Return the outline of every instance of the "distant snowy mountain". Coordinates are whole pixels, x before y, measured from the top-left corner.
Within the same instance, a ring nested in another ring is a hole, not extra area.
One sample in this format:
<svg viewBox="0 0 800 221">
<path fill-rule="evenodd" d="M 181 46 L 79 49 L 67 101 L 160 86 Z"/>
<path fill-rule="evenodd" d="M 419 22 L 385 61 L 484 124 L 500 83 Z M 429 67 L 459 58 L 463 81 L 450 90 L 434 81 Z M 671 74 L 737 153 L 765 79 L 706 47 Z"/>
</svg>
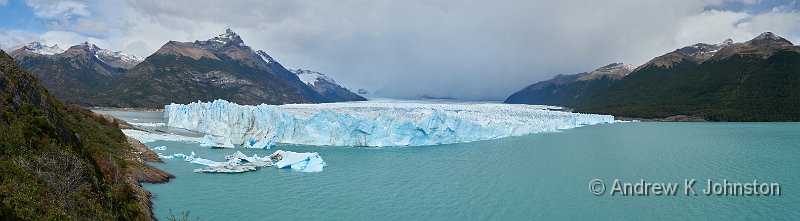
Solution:
<svg viewBox="0 0 800 221">
<path fill-rule="evenodd" d="M 26 44 L 17 46 L 12 48 L 10 51 L 24 50 L 25 51 L 32 53 L 44 55 L 52 55 L 62 53 L 66 50 L 61 49 L 58 45 L 49 46 L 45 45 L 44 45 L 39 42 L 33 42 Z"/>
<path fill-rule="evenodd" d="M 366 99 L 352 92 L 338 84 L 330 77 L 324 74 L 314 71 L 301 69 L 291 70 L 290 71 L 298 76 L 301 81 L 310 86 L 317 92 L 334 102 L 347 101 L 365 101 Z"/>
<path fill-rule="evenodd" d="M 617 63 L 613 63 L 608 65 L 601 67 L 591 72 L 587 75 L 579 77 L 577 80 L 585 81 L 588 80 L 594 80 L 606 76 L 615 79 L 620 79 L 633 71 L 637 67 L 629 64 Z"/>
<path fill-rule="evenodd" d="M 317 82 L 322 83 L 326 83 L 324 82 L 336 84 L 334 80 L 326 75 L 319 72 L 309 70 L 299 69 L 293 69 L 295 70 L 290 70 L 290 71 L 298 76 L 300 80 L 309 85 L 315 85 Z"/>
<path fill-rule="evenodd" d="M 539 104 L 558 105 L 566 105 L 570 104 L 576 100 L 580 100 L 589 97 L 594 92 L 593 88 L 601 88 L 605 87 L 614 81 L 620 80 L 632 72 L 637 67 L 633 65 L 620 63 L 612 63 L 599 68 L 592 71 L 566 75 L 560 74 L 551 79 L 535 83 L 524 88 L 510 95 L 505 101 L 505 103 Z"/>
<path fill-rule="evenodd" d="M 83 47 L 87 50 L 93 53 L 99 59 L 111 66 L 119 68 L 129 69 L 142 62 L 144 58 L 134 55 L 130 55 L 125 53 L 121 51 L 113 51 L 106 49 L 100 48 L 94 44 L 87 42 L 85 42 L 78 45 L 78 46 Z"/>
<path fill-rule="evenodd" d="M 655 58 L 640 66 L 639 69 L 640 69 L 652 66 L 663 67 L 671 67 L 675 64 L 679 63 L 683 61 L 687 61 L 698 64 L 710 59 L 719 51 L 733 44 L 732 39 L 728 39 L 718 44 L 713 44 L 699 43 L 681 48 L 674 51 Z"/>
<path fill-rule="evenodd" d="M 185 103 L 201 100 L 227 99 L 242 104 L 261 104 L 314 103 L 363 100 L 363 98 L 348 91 L 331 80 L 309 85 L 262 50 L 256 50 L 245 44 L 241 37 L 230 28 L 223 33 L 206 40 L 187 42 L 169 41 L 153 54 L 145 58 L 101 48 L 88 42 L 76 45 L 64 50 L 56 46 L 48 46 L 36 42 L 15 47 L 11 54 L 20 65 L 31 73 L 40 78 L 42 83 L 59 98 L 68 102 L 88 106 L 104 106 L 160 108 L 169 103 Z"/>
<path fill-rule="evenodd" d="M 112 51 L 107 49 L 103 49 L 95 45 L 88 42 L 86 42 L 70 47 L 71 48 L 76 47 L 87 51 L 105 63 L 113 67 L 120 68 L 129 69 L 145 59 L 141 57 L 127 54 L 121 51 Z M 58 45 L 49 46 L 38 42 L 31 42 L 26 44 L 20 45 L 13 48 L 10 50 L 19 56 L 27 52 L 29 56 L 35 54 L 40 55 L 45 55 L 49 56 L 61 54 L 68 50 L 61 49 Z"/>
<path fill-rule="evenodd" d="M 115 80 L 128 69 L 142 61 L 140 57 L 128 55 L 122 52 L 113 52 L 109 50 L 100 48 L 93 44 L 87 42 L 69 47 L 66 51 L 56 46 L 48 46 L 37 42 L 33 42 L 18 47 L 10 53 L 18 64 L 39 79 L 42 85 L 58 98 L 66 102 L 83 105 L 96 104 L 98 94 L 105 92 L 99 87 Z"/>
<path fill-rule="evenodd" d="M 246 44 L 240 36 L 230 28 L 223 33 L 206 40 L 198 40 L 191 42 L 169 41 L 153 54 L 149 56 L 139 65 L 128 72 L 117 82 L 112 83 L 114 88 L 125 93 L 112 95 L 112 99 L 120 106 L 127 106 L 160 108 L 169 103 L 186 103 L 199 100 L 225 99 L 245 104 L 255 104 L 318 103 L 327 101 L 324 97 L 305 84 L 264 52 L 258 52 Z"/>
</svg>

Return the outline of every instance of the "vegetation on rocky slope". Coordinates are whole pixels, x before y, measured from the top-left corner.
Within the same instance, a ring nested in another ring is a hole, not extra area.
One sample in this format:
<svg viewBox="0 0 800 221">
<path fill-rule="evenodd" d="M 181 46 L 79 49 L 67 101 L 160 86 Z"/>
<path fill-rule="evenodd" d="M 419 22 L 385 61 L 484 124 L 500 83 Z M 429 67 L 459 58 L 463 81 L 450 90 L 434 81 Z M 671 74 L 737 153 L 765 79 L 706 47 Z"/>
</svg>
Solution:
<svg viewBox="0 0 800 221">
<path fill-rule="evenodd" d="M 132 172 L 133 167 L 150 167 L 143 163 L 142 158 L 135 155 L 126 137 L 120 130 L 115 121 L 110 121 L 87 110 L 76 106 L 66 105 L 57 100 L 38 84 L 38 80 L 23 70 L 4 52 L 0 51 L 0 220 L 152 220 L 148 193 L 140 187 Z"/>
</svg>

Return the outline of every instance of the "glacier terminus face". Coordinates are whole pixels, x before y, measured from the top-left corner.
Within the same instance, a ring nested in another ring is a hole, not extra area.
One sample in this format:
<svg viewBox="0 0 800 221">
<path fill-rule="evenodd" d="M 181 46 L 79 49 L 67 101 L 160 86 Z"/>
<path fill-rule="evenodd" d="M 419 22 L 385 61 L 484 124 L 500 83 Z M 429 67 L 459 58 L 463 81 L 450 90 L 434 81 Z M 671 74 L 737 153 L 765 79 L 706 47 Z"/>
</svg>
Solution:
<svg viewBox="0 0 800 221">
<path fill-rule="evenodd" d="M 359 102 L 316 104 L 260 105 L 256 106 L 240 105 L 223 100 L 216 100 L 212 102 L 198 102 L 187 104 L 173 104 L 165 106 L 164 114 L 167 119 L 167 126 L 191 130 L 226 139 L 232 143 L 251 148 L 267 148 L 275 143 L 327 146 L 366 146 L 373 147 L 396 146 L 415 146 L 460 143 L 555 131 L 589 125 L 615 122 L 611 115 L 584 114 L 550 110 L 553 106 L 504 104 L 468 104 L 464 103 L 442 104 L 399 102 Z"/>
</svg>

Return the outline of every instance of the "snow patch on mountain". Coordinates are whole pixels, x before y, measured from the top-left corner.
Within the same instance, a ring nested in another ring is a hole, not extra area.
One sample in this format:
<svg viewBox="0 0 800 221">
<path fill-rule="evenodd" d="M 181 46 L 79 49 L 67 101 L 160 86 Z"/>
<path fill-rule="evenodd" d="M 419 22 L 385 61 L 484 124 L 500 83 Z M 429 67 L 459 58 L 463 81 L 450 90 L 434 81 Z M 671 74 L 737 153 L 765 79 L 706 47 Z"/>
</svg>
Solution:
<svg viewBox="0 0 800 221">
<path fill-rule="evenodd" d="M 243 47 L 248 47 L 244 43 L 240 36 L 230 29 L 226 29 L 225 33 L 219 35 L 208 40 L 204 41 L 200 41 L 198 40 L 193 43 L 196 45 L 208 49 L 213 50 L 217 50 L 227 45 L 237 45 Z"/>
<path fill-rule="evenodd" d="M 636 66 L 628 64 L 618 63 L 614 63 L 601 67 L 587 74 L 581 75 L 576 79 L 580 81 L 592 80 L 600 78 L 606 76 L 615 79 L 620 79 L 632 72 L 636 67 Z"/>
<path fill-rule="evenodd" d="M 293 73 L 297 75 L 300 80 L 307 84 L 311 86 L 313 86 L 319 81 L 326 81 L 332 84 L 336 84 L 336 83 L 331 77 L 327 76 L 326 75 L 319 72 L 308 70 L 300 69 L 296 69 L 294 70 L 289 70 Z"/>
<path fill-rule="evenodd" d="M 99 47 L 94 44 L 87 42 L 85 42 L 78 45 L 96 56 L 99 59 L 105 63 L 115 67 L 129 69 L 142 62 L 144 58 L 139 56 L 127 54 L 121 51 L 112 51 L 107 49 L 103 49 Z"/>
<path fill-rule="evenodd" d="M 785 39 L 771 32 L 765 32 L 761 34 L 753 39 L 751 40 L 754 41 L 773 40 L 783 40 Z"/>
</svg>

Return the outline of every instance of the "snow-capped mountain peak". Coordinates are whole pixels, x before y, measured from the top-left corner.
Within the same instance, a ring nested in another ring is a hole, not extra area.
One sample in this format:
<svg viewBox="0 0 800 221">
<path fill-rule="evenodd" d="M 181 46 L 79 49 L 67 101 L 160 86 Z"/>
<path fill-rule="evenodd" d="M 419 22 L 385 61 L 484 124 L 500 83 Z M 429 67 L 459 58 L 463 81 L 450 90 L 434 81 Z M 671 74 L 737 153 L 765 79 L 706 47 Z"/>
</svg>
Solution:
<svg viewBox="0 0 800 221">
<path fill-rule="evenodd" d="M 222 44 L 226 44 L 230 42 L 242 42 L 241 37 L 230 29 L 231 28 L 227 28 L 225 33 L 221 34 L 218 36 L 211 39 L 212 40 L 218 42 Z"/>
<path fill-rule="evenodd" d="M 605 66 L 599 68 L 591 72 L 586 75 L 580 77 L 576 80 L 592 80 L 600 78 L 604 76 L 609 77 L 613 79 L 619 79 L 625 76 L 633 71 L 637 67 L 629 64 L 617 63 L 612 63 Z"/>
<path fill-rule="evenodd" d="M 66 50 L 61 49 L 57 44 L 52 46 L 48 46 L 40 43 L 41 42 L 31 42 L 26 44 L 17 46 L 11 49 L 11 51 L 22 49 L 33 53 L 45 55 L 52 55 L 62 53 Z"/>
<path fill-rule="evenodd" d="M 87 51 L 92 54 L 100 60 L 109 65 L 115 67 L 129 69 L 136 65 L 144 60 L 144 58 L 139 56 L 127 54 L 121 51 L 113 51 L 106 49 L 101 48 L 94 44 L 88 42 L 84 42 L 78 45 L 73 46 Z"/>
<path fill-rule="evenodd" d="M 313 86 L 315 85 L 317 81 L 325 81 L 329 82 L 333 84 L 337 83 L 331 78 L 319 72 L 308 70 L 301 69 L 297 69 L 295 70 L 289 70 L 293 73 L 297 75 L 300 80 L 309 85 Z"/>
<path fill-rule="evenodd" d="M 789 46 L 793 45 L 791 42 L 786 39 L 779 36 L 771 32 L 766 32 L 761 34 L 753 39 L 747 42 L 748 43 L 756 45 L 763 45 L 784 46 Z"/>
<path fill-rule="evenodd" d="M 80 44 L 76 46 L 78 46 L 94 54 L 98 54 L 97 53 L 102 50 L 105 50 L 100 48 L 94 44 L 90 43 L 87 41 L 84 42 Z"/>
<path fill-rule="evenodd" d="M 727 46 L 728 45 L 732 45 L 734 43 L 732 39 L 728 38 L 729 39 L 724 40 L 722 44 L 723 45 Z"/>
<path fill-rule="evenodd" d="M 764 32 L 752 40 L 760 41 L 758 40 L 779 40 L 783 39 L 783 38 L 771 32 Z"/>
<path fill-rule="evenodd" d="M 245 45 L 241 37 L 229 28 L 224 33 L 205 41 L 195 41 L 195 44 L 201 47 L 209 49 L 219 49 L 225 46 L 230 45 L 236 45 L 244 47 Z"/>
</svg>

